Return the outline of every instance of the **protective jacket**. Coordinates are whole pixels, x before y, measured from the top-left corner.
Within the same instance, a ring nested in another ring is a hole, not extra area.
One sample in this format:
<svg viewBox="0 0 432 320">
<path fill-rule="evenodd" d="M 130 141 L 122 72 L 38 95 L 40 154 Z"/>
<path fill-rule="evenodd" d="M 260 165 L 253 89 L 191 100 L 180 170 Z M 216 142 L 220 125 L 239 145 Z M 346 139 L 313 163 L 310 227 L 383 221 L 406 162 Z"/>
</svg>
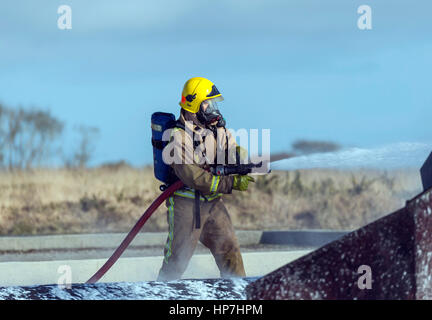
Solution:
<svg viewBox="0 0 432 320">
<path fill-rule="evenodd" d="M 199 241 L 209 248 L 220 271 L 221 277 L 245 276 L 245 271 L 238 241 L 228 212 L 220 195 L 231 192 L 233 187 L 233 176 L 215 176 L 208 170 L 211 163 L 233 163 L 235 159 L 236 143 L 229 131 L 222 127 L 213 129 L 217 134 L 201 125 L 195 115 L 183 110 L 178 121 L 185 126 L 184 130 L 176 127 L 171 133 L 170 141 L 163 151 L 175 162 L 170 165 L 179 179 L 185 184 L 184 188 L 177 191 L 166 201 L 167 210 L 168 235 L 164 251 L 164 259 L 158 277 L 159 282 L 179 279 L 185 271 L 198 242 Z M 196 224 L 197 218 L 194 212 L 198 205 L 200 212 L 200 223 Z M 199 190 L 199 198 L 195 195 Z"/>
<path fill-rule="evenodd" d="M 176 195 L 187 197 L 194 197 L 194 191 L 198 190 L 204 198 L 210 201 L 224 193 L 231 193 L 233 184 L 233 176 L 217 176 L 212 174 L 209 170 L 211 164 L 220 164 L 235 163 L 235 154 L 237 145 L 231 133 L 223 127 L 218 127 L 213 130 L 205 128 L 195 119 L 193 114 L 189 114 L 189 118 L 185 119 L 185 112 L 182 112 L 178 121 L 185 126 L 185 130 L 178 128 L 173 129 L 167 151 L 171 152 L 174 158 L 174 163 L 170 165 L 179 179 L 185 184 L 185 188 L 176 192 Z"/>
</svg>

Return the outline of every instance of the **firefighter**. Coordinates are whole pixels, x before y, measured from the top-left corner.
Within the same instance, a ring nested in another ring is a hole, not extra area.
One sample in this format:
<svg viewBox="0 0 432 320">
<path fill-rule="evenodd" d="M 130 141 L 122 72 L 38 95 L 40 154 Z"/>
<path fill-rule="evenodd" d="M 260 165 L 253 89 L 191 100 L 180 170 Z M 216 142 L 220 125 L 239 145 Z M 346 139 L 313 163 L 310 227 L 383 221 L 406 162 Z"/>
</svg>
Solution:
<svg viewBox="0 0 432 320">
<path fill-rule="evenodd" d="M 216 104 L 224 99 L 214 84 L 206 78 L 196 77 L 188 80 L 184 86 L 180 103 L 181 108 L 178 122 L 182 128 L 174 128 L 171 133 L 171 138 L 164 151 L 179 155 L 178 161 L 173 161 L 170 165 L 175 175 L 183 182 L 185 186 L 171 195 L 166 202 L 169 231 L 164 251 L 164 258 L 158 277 L 158 281 L 168 281 L 181 278 L 194 252 L 198 241 L 205 245 L 211 252 L 219 269 L 221 277 L 242 277 L 246 275 L 240 250 L 231 219 L 222 199 L 222 194 L 230 194 L 233 190 L 246 191 L 249 183 L 254 181 L 252 177 L 246 175 L 224 176 L 217 176 L 212 174 L 209 169 L 211 165 L 232 163 L 238 160 L 239 153 L 245 158 L 245 150 L 236 145 L 235 139 L 225 127 L 225 121 Z"/>
</svg>

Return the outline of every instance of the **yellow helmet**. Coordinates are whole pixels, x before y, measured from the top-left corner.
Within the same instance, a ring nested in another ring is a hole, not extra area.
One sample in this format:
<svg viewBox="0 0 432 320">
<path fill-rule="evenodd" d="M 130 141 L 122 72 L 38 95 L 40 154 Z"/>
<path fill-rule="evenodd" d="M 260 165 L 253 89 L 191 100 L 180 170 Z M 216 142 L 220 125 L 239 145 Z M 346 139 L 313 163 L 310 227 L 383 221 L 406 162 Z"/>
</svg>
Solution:
<svg viewBox="0 0 432 320">
<path fill-rule="evenodd" d="M 213 83 L 209 80 L 205 78 L 201 77 L 195 77 L 188 80 L 185 84 L 182 93 L 181 101 L 179 103 L 182 108 L 192 113 L 196 113 L 199 111 L 201 103 L 205 100 L 218 97 L 222 98 L 221 94 Z"/>
</svg>

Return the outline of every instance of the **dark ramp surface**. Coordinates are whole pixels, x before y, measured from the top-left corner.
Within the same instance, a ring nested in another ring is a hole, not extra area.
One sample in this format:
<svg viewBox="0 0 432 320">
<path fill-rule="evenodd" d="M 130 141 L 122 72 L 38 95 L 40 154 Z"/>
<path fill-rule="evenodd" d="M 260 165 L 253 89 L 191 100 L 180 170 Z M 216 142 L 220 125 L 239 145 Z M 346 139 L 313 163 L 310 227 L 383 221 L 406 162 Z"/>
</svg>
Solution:
<svg viewBox="0 0 432 320">
<path fill-rule="evenodd" d="M 244 291 L 247 284 L 258 278 L 237 278 L 235 279 L 187 279 L 168 282 L 106 283 L 86 284 L 73 284 L 70 289 L 63 289 L 56 285 L 49 285 L 18 287 L 0 287 L 0 299 L 5 300 L 244 300 L 246 297 Z"/>
<path fill-rule="evenodd" d="M 248 285 L 246 289 L 248 299 L 432 299 L 432 188 L 407 203 L 405 207 L 339 239 L 295 261 L 284 266 Z M 363 288 L 365 271 L 358 272 L 361 266 L 370 266 L 371 288 Z"/>
<path fill-rule="evenodd" d="M 432 188 L 432 152 L 422 167 L 420 173 L 421 171 L 421 176 L 423 187 L 425 191 L 431 188 Z"/>
</svg>

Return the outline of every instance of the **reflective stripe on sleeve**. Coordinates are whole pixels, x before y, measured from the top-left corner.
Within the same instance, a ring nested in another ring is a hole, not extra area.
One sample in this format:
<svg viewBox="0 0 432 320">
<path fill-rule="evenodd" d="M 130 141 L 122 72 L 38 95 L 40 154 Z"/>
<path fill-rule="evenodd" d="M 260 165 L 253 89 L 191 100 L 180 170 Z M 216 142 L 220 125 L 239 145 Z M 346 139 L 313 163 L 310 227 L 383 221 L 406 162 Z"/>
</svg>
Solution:
<svg viewBox="0 0 432 320">
<path fill-rule="evenodd" d="M 212 179 L 212 181 L 210 191 L 212 192 L 216 192 L 220 179 L 220 176 L 214 175 Z"/>
</svg>

